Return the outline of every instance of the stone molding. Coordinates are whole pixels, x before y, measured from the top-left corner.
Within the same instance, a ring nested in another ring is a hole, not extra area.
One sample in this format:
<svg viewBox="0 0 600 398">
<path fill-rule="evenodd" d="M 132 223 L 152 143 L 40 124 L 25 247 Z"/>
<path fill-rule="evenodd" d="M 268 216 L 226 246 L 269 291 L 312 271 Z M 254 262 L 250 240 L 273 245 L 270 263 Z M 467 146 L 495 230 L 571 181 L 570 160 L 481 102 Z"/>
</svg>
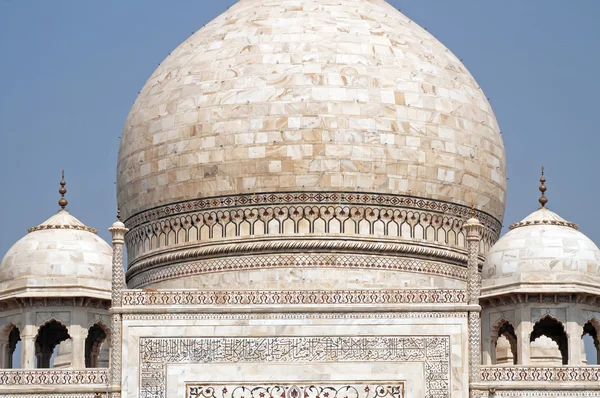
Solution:
<svg viewBox="0 0 600 398">
<path fill-rule="evenodd" d="M 481 367 L 481 381 L 484 382 L 548 382 L 552 383 L 575 382 L 600 382 L 600 366 L 552 367 L 521 367 L 516 366 L 512 367 Z"/>
<path fill-rule="evenodd" d="M 461 280 L 467 280 L 467 269 L 459 264 L 466 264 L 466 255 L 415 245 L 388 245 L 380 243 L 338 242 L 333 244 L 326 241 L 305 241 L 295 242 L 290 240 L 270 242 L 260 246 L 250 243 L 233 244 L 202 249 L 188 249 L 166 255 L 158 255 L 133 265 L 127 273 L 128 285 L 133 288 L 139 288 L 154 283 L 176 278 L 207 273 L 263 268 L 357 268 L 402 271 L 425 273 Z M 419 259 L 410 259 L 398 257 L 399 254 L 441 259 L 444 263 Z M 364 252 L 369 251 L 378 256 L 343 253 L 344 249 Z M 233 257 L 198 260 L 199 258 L 226 254 Z M 334 250 L 336 254 L 314 253 L 314 251 L 330 252 Z M 258 255 L 262 251 L 274 252 L 268 255 Z M 186 260 L 190 262 L 178 263 L 171 262 Z M 257 253 L 251 256 L 241 256 L 250 253 Z M 173 263 L 169 266 L 159 267 L 169 263 Z M 292 254 L 296 250 L 299 254 Z"/>
<path fill-rule="evenodd" d="M 309 398 L 342 398 L 346 397 L 361 398 L 405 398 L 405 382 L 367 383 L 346 384 L 329 382 L 328 384 L 288 384 L 258 385 L 204 384 L 200 385 L 190 384 L 186 385 L 186 398 L 193 398 Z"/>
<path fill-rule="evenodd" d="M 394 336 L 358 337 L 321 336 L 317 337 L 271 337 L 249 338 L 141 338 L 139 345 L 140 371 L 140 398 L 166 398 L 166 365 L 180 364 L 253 363 L 305 363 L 310 362 L 327 363 L 354 362 L 358 361 L 379 362 L 402 362 L 423 363 L 426 396 L 448 396 L 450 392 L 450 339 L 446 336 L 431 337 L 417 336 Z"/>
<path fill-rule="evenodd" d="M 107 375 L 108 369 L 70 370 L 26 370 L 16 369 L 14 370 L 0 370 L 0 386 L 33 386 L 37 385 L 44 386 L 88 385 L 106 385 L 108 381 Z"/>
<path fill-rule="evenodd" d="M 123 306 L 170 306 L 174 305 L 183 306 L 208 305 L 271 305 L 275 304 L 288 305 L 327 304 L 406 304 L 410 303 L 425 304 L 466 304 L 466 290 L 426 289 L 419 290 L 361 290 L 317 291 L 206 291 L 134 291 L 128 290 L 123 292 Z"/>
<path fill-rule="evenodd" d="M 379 236 L 408 240 L 417 239 L 431 242 L 440 246 L 449 248 L 454 246 L 466 248 L 466 237 L 462 229 L 465 222 L 472 214 L 472 210 L 465 206 L 419 198 L 394 195 L 324 192 L 319 193 L 291 192 L 287 193 L 270 193 L 228 196 L 199 199 L 163 206 L 137 214 L 127 220 L 126 225 L 130 230 L 126 236 L 129 262 L 133 265 L 142 256 L 157 249 L 170 248 L 176 245 L 254 237 L 266 235 L 275 236 L 311 235 L 320 237 L 334 234 L 372 236 Z M 475 211 L 484 226 L 482 235 L 484 252 L 498 239 L 502 224 L 486 213 Z"/>
</svg>

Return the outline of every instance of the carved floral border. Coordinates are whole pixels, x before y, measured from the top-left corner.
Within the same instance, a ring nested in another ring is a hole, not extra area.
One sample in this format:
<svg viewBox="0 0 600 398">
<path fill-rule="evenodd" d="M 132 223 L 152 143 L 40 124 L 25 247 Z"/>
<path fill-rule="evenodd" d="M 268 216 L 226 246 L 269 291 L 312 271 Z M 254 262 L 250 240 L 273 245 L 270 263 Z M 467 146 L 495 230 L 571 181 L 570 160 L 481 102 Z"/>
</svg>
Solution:
<svg viewBox="0 0 600 398">
<path fill-rule="evenodd" d="M 286 385 L 282 384 L 264 385 L 218 385 L 190 384 L 186 385 L 186 398 L 193 398 L 404 398 L 405 394 L 404 382 L 384 383 L 372 383 L 350 384 L 296 384 Z"/>
<path fill-rule="evenodd" d="M 466 303 L 466 290 L 437 289 L 423 289 L 419 290 L 371 290 L 307 291 L 167 291 L 138 291 L 127 290 L 122 293 L 123 306 L 198 305 L 263 305 L 284 304 L 288 305 L 321 304 L 449 304 L 459 304 Z"/>
</svg>

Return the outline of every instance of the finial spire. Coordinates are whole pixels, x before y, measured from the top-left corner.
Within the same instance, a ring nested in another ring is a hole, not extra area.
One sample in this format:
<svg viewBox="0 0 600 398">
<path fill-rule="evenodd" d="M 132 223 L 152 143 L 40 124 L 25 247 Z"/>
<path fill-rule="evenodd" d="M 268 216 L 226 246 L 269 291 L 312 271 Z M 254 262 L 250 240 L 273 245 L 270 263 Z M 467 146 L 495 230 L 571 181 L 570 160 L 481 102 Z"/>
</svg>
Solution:
<svg viewBox="0 0 600 398">
<path fill-rule="evenodd" d="M 120 221 L 121 221 L 121 215 L 120 208 L 118 208 L 117 213 L 117 220 Z"/>
<path fill-rule="evenodd" d="M 67 206 L 68 202 L 65 197 L 66 192 L 67 194 L 67 190 L 65 187 L 66 183 L 64 177 L 64 170 L 62 170 L 62 178 L 60 182 L 61 187 L 59 190 L 60 195 L 61 193 L 61 199 L 58 201 L 59 207 L 60 205 L 63 211 Z"/>
<path fill-rule="evenodd" d="M 545 195 L 545 193 L 547 189 L 546 184 L 545 186 L 546 179 L 544 175 L 544 167 L 542 167 L 542 171 L 540 180 L 539 180 L 541 184 L 539 188 L 539 190 L 541 193 L 541 197 L 539 198 L 539 202 L 541 205 L 541 207 L 545 207 L 548 201 L 548 200 Z"/>
</svg>

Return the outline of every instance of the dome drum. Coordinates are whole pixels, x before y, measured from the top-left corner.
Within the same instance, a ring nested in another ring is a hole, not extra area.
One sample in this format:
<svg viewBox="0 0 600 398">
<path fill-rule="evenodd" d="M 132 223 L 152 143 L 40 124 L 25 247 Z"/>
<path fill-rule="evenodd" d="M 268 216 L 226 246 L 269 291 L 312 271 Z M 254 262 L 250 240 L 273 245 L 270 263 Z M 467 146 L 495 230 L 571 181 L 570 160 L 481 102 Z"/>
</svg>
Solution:
<svg viewBox="0 0 600 398">
<path fill-rule="evenodd" d="M 153 209 L 125 222 L 130 230 L 126 238 L 130 262 L 127 275 L 130 287 L 142 287 L 148 283 L 182 277 L 179 263 L 205 263 L 216 257 L 256 255 L 274 253 L 327 253 L 332 251 L 341 255 L 389 255 L 410 258 L 432 258 L 456 268 L 455 273 L 461 273 L 466 261 L 466 237 L 461 227 L 472 214 L 472 210 L 464 206 L 405 196 L 346 193 L 287 193 L 244 195 L 225 198 L 212 198 Z M 482 254 L 496 240 L 500 229 L 499 223 L 490 215 L 476 211 L 485 224 L 482 243 Z M 287 260 L 279 266 L 303 267 Z M 194 274 L 190 265 L 185 272 L 188 277 Z M 203 271 L 210 266 L 204 265 L 195 267 Z M 440 264 L 436 268 L 443 269 L 445 265 Z M 199 210 L 190 211 L 194 207 Z"/>
</svg>

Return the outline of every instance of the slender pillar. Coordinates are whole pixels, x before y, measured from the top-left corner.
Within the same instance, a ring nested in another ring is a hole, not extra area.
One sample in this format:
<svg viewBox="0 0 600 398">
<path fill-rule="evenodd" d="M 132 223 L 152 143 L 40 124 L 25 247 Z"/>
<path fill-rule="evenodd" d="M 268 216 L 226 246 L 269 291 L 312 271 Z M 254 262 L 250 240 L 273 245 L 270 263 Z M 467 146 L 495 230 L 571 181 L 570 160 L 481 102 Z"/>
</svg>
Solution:
<svg viewBox="0 0 600 398">
<path fill-rule="evenodd" d="M 122 306 L 122 292 L 126 287 L 125 282 L 123 253 L 124 239 L 125 235 L 128 230 L 120 220 L 120 215 L 118 219 L 109 230 L 112 235 L 113 252 L 112 271 L 112 285 L 111 308 L 118 308 Z M 111 332 L 109 362 L 109 385 L 120 390 L 121 386 L 122 362 L 121 349 L 122 351 L 122 315 L 113 313 L 111 320 Z M 120 397 L 120 392 L 113 392 L 112 397 Z"/>
<path fill-rule="evenodd" d="M 479 258 L 482 224 L 475 218 L 470 218 L 464 226 L 467 235 L 468 257 L 467 301 L 469 305 L 479 305 L 479 299 L 481 287 L 479 268 Z M 469 349 L 469 376 L 470 382 L 476 382 L 480 380 L 481 352 L 481 310 L 471 310 L 468 315 Z"/>
</svg>

